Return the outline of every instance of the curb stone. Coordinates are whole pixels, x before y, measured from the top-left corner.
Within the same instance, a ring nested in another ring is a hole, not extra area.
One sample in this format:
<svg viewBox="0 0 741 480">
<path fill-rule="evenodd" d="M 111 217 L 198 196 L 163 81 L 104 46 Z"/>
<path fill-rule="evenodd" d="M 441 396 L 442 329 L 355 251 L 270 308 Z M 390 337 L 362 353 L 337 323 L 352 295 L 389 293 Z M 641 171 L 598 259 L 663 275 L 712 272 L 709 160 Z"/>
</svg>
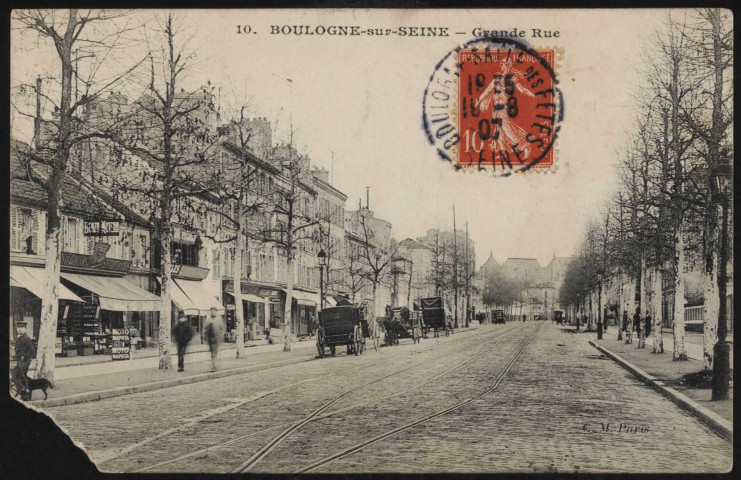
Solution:
<svg viewBox="0 0 741 480">
<path fill-rule="evenodd" d="M 268 363 L 258 364 L 211 372 L 184 377 L 146 383 L 138 385 L 117 387 L 110 389 L 88 392 L 46 400 L 38 400 L 24 403 L 40 408 L 49 408 L 89 402 L 131 394 L 138 393 L 208 380 L 222 378 L 228 376 L 249 373 L 254 371 L 301 363 L 319 358 L 317 354 L 297 358 Z M 460 328 L 458 332 L 474 330 L 470 328 Z"/>
<path fill-rule="evenodd" d="M 718 434 L 727 439 L 731 440 L 733 436 L 733 426 L 732 422 L 711 411 L 673 388 L 667 386 L 661 381 L 592 340 L 588 342 L 594 347 L 647 384 L 652 388 L 670 400 L 679 407 L 687 411 L 704 423 Z"/>
<path fill-rule="evenodd" d="M 267 363 L 257 364 L 184 377 L 152 382 L 131 386 L 126 386 L 77 394 L 53 399 L 32 401 L 27 403 L 35 407 L 44 408 L 63 406 L 94 401 L 126 395 L 193 383 L 247 373 L 315 360 L 313 355 Z"/>
</svg>

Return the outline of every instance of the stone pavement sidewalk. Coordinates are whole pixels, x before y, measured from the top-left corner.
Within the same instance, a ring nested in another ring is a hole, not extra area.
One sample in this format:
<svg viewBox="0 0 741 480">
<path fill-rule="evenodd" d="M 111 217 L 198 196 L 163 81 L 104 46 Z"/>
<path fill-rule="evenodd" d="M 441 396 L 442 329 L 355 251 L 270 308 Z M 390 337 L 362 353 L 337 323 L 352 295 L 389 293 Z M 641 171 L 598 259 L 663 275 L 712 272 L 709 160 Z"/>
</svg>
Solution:
<svg viewBox="0 0 741 480">
<path fill-rule="evenodd" d="M 694 358 L 684 361 L 673 361 L 672 350 L 666 347 L 671 347 L 672 336 L 664 337 L 665 352 L 661 354 L 654 354 L 649 340 L 645 349 L 637 349 L 638 340 L 634 338 L 633 344 L 625 344 L 624 340 L 618 341 L 615 332 L 608 332 L 601 341 L 596 339 L 596 334 L 592 337 L 595 342 L 659 380 L 715 413 L 732 422 L 733 418 L 733 388 L 731 384 L 730 400 L 711 402 L 711 389 L 691 388 L 679 381 L 683 375 L 699 372 L 703 367 L 703 361 Z"/>
<path fill-rule="evenodd" d="M 314 342 L 298 342 L 293 344 L 292 352 L 283 352 L 280 348 L 267 351 L 251 353 L 251 349 L 246 349 L 246 358 L 235 359 L 235 349 L 220 350 L 217 359 L 217 372 L 210 372 L 211 360 L 189 361 L 186 355 L 185 372 L 177 372 L 177 358 L 173 359 L 173 370 L 160 370 L 156 367 L 105 373 L 55 380 L 55 389 L 47 391 L 49 400 L 43 401 L 43 392 L 35 391 L 31 405 L 42 407 L 50 407 L 92 401 L 122 395 L 211 379 L 311 360 L 316 356 L 316 348 Z"/>
</svg>

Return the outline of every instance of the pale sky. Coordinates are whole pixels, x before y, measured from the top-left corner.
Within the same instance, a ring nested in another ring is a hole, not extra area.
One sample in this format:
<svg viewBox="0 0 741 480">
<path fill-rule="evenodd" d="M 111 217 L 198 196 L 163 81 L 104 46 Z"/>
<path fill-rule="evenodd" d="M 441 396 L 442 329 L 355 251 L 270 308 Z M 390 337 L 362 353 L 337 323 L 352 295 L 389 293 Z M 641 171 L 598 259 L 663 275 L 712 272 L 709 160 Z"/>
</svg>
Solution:
<svg viewBox="0 0 741 480">
<path fill-rule="evenodd" d="M 348 195 L 346 209 L 357 208 L 359 196 L 365 201 L 365 186 L 370 187 L 370 205 L 378 217 L 391 221 L 396 239 L 421 236 L 429 228 L 451 229 L 454 203 L 459 229 L 468 221 L 470 234 L 476 245 L 478 266 L 493 252 L 498 262 L 510 257 L 536 257 L 545 266 L 554 254 L 565 257 L 575 250 L 585 221 L 596 214 L 614 186 L 616 175 L 613 165 L 635 117 L 633 95 L 640 89 L 635 68 L 655 31 L 661 29 L 668 10 L 584 10 L 408 11 L 213 10 L 209 11 L 178 11 L 185 23 L 194 26 L 190 46 L 198 49 L 198 66 L 190 76 L 191 88 L 206 78 L 221 86 L 224 99 L 232 92 L 250 97 L 252 116 L 267 117 L 278 128 L 273 140 L 287 140 L 289 124 L 294 124 L 296 146 L 311 157 L 312 163 L 333 170 L 333 185 Z M 436 63 L 455 47 L 473 38 L 472 30 L 478 26 L 490 30 L 524 30 L 532 48 L 561 48 L 565 56 L 555 68 L 563 95 L 565 117 L 556 145 L 555 170 L 549 173 L 534 173 L 498 178 L 476 172 L 458 172 L 438 159 L 422 128 L 422 96 Z M 350 36 L 318 36 L 270 35 L 270 25 L 353 25 L 395 29 L 401 26 L 448 26 L 450 37 Z M 17 33 L 12 34 L 11 85 L 33 77 L 41 65 L 50 65 L 38 54 L 31 54 L 36 43 L 26 43 L 21 55 Z M 531 38 L 532 28 L 560 31 L 560 38 Z M 16 115 L 13 136 L 27 138 Z M 254 33 L 237 35 L 237 25 L 249 25 Z M 37 51 L 50 51 L 41 44 Z"/>
</svg>

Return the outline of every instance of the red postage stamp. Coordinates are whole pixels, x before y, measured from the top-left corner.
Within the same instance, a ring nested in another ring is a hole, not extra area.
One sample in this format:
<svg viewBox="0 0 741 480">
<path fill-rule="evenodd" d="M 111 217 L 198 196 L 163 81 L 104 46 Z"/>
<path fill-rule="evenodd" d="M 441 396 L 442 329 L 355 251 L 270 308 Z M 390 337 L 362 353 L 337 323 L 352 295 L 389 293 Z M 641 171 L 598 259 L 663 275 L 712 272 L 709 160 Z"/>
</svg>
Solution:
<svg viewBox="0 0 741 480">
<path fill-rule="evenodd" d="M 460 50 L 458 54 L 460 68 L 458 114 L 461 142 L 458 152 L 458 163 L 461 167 L 488 166 L 510 168 L 530 164 L 535 168 L 545 168 L 553 166 L 553 151 L 550 147 L 552 142 L 556 111 L 556 107 L 549 93 L 553 92 L 553 77 L 543 70 L 542 60 L 553 69 L 554 50 L 537 50 L 538 58 L 528 53 L 509 49 L 488 51 Z"/>
<path fill-rule="evenodd" d="M 563 116 L 563 101 L 554 69 L 559 52 L 552 49 L 542 48 L 536 49 L 516 40 L 507 38 L 481 38 L 472 40 L 448 53 L 436 66 L 424 94 L 423 103 L 423 127 L 429 141 L 436 149 L 439 158 L 449 162 L 457 169 L 488 170 L 501 177 L 530 170 L 551 171 L 557 161 L 554 146 Z"/>
</svg>

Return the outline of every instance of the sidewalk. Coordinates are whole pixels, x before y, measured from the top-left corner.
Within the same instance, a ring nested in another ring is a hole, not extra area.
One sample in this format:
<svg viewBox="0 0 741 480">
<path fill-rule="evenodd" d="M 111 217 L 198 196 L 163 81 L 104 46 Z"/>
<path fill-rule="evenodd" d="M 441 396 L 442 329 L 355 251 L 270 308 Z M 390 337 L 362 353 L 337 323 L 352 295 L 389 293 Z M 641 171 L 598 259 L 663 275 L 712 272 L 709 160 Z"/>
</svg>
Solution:
<svg viewBox="0 0 741 480">
<path fill-rule="evenodd" d="M 89 363 L 58 368 L 55 372 L 55 389 L 47 390 L 48 399 L 43 401 L 43 392 L 34 391 L 34 400 L 29 402 L 32 406 L 47 408 L 99 400 L 124 395 L 256 371 L 313 360 L 317 353 L 315 339 L 293 342 L 291 352 L 283 353 L 283 343 L 256 345 L 246 349 L 246 359 L 235 359 L 235 344 L 221 344 L 217 364 L 219 371 L 211 372 L 210 353 L 199 345 L 190 346 L 191 352 L 185 356 L 185 372 L 177 372 L 177 355 L 173 355 L 173 370 L 158 370 L 158 357 L 154 356 L 126 361 Z M 456 333 L 478 329 L 480 324 L 472 322 L 469 328 L 459 328 Z"/>
<path fill-rule="evenodd" d="M 97 355 L 86 357 L 56 358 L 55 380 L 94 376 L 105 373 L 124 372 L 149 368 L 157 368 L 159 363 L 158 349 L 148 349 L 146 350 L 132 351 L 132 360 L 112 361 L 111 355 Z M 205 361 L 211 359 L 208 345 L 193 343 L 188 346 L 186 353 L 186 363 Z M 246 342 L 246 356 L 255 354 L 282 350 L 282 342 L 276 342 L 272 345 L 263 340 Z M 221 358 L 234 357 L 235 343 L 222 343 L 220 347 L 220 354 Z M 315 346 L 315 339 L 303 341 L 294 341 L 293 345 L 300 348 L 306 345 Z M 177 365 L 177 348 L 174 343 L 171 348 L 173 364 Z M 34 361 L 28 374 L 34 379 L 36 365 Z"/>
<path fill-rule="evenodd" d="M 55 389 L 47 390 L 48 399 L 44 401 L 42 392 L 37 390 L 30 404 L 39 407 L 51 407 L 85 402 L 179 385 L 271 368 L 313 360 L 316 355 L 316 347 L 314 342 L 294 342 L 291 352 L 282 352 L 282 344 L 268 345 L 246 349 L 246 359 L 235 359 L 235 347 L 220 349 L 217 361 L 218 372 L 211 372 L 210 352 L 197 352 L 186 355 L 184 372 L 177 372 L 177 357 L 173 358 L 173 370 L 159 370 L 157 357 L 151 358 L 153 366 L 122 371 L 111 371 L 106 366 L 133 363 L 138 360 L 114 362 L 103 364 L 83 365 L 61 368 L 57 372 L 68 370 L 87 370 L 94 366 L 98 372 L 93 374 L 69 376 L 65 378 L 55 378 Z M 200 359 L 205 354 L 208 359 Z"/>
<path fill-rule="evenodd" d="M 731 381 L 730 400 L 711 402 L 711 388 L 693 388 L 680 381 L 684 375 L 699 372 L 703 369 L 703 362 L 692 357 L 686 361 L 673 361 L 672 350 L 671 350 L 673 339 L 670 335 L 664 337 L 665 352 L 661 354 L 654 354 L 649 340 L 645 349 L 636 349 L 638 340 L 634 337 L 633 344 L 625 344 L 624 340 L 618 341 L 616 331 L 608 331 L 608 334 L 604 336 L 602 340 L 596 340 L 596 333 L 592 338 L 595 343 L 605 348 L 668 386 L 684 395 L 728 421 L 733 421 L 733 385 Z M 702 354 L 702 346 L 699 344 L 700 358 Z"/>
</svg>

